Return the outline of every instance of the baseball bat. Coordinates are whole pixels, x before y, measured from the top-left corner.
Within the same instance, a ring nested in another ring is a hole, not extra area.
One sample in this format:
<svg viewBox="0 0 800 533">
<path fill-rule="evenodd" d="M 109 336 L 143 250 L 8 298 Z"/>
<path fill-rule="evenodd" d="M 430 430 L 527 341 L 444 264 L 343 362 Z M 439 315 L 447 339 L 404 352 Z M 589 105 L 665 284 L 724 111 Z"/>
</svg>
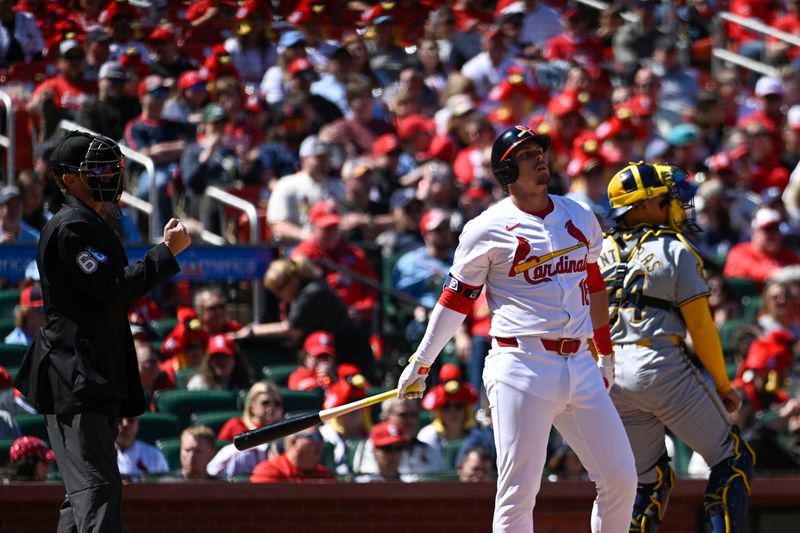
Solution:
<svg viewBox="0 0 800 533">
<path fill-rule="evenodd" d="M 384 401 L 397 395 L 397 388 L 337 407 L 322 410 L 317 413 L 302 415 L 279 421 L 269 425 L 238 434 L 233 439 L 234 446 L 239 450 L 244 450 L 287 436 L 318 424 L 324 423 L 337 417 Z"/>
</svg>

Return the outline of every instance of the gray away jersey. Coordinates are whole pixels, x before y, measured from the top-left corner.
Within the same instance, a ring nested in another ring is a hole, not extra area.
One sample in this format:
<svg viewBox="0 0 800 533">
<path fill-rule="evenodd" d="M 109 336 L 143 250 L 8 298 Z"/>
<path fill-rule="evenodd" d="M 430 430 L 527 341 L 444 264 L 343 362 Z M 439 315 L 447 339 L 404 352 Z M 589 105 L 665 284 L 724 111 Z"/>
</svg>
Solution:
<svg viewBox="0 0 800 533">
<path fill-rule="evenodd" d="M 707 296 L 709 289 L 702 273 L 703 261 L 687 241 L 671 230 L 664 229 L 649 237 L 632 254 L 624 280 L 624 286 L 628 291 L 641 292 L 648 296 L 668 301 L 677 307 L 694 299 Z M 625 302 L 618 309 L 610 308 L 612 341 L 616 344 L 634 343 L 643 340 L 649 340 L 657 336 L 670 335 L 685 336 L 686 327 L 677 309 L 668 310 L 650 306 L 636 306 L 631 302 Z M 619 257 L 612 236 L 605 236 L 598 265 L 607 285 L 613 281 Z"/>
</svg>

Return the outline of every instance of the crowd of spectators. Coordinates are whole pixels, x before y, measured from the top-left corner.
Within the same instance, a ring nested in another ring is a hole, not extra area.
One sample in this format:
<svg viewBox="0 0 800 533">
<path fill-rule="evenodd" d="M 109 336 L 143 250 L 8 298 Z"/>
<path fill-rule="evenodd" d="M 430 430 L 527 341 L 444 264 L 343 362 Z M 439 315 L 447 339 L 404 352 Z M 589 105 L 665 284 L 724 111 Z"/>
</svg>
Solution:
<svg viewBox="0 0 800 533">
<path fill-rule="evenodd" d="M 669 162 L 686 170 L 694 187 L 696 224 L 689 235 L 704 259 L 712 309 L 732 376 L 744 399 L 739 421 L 745 435 L 776 462 L 758 462 L 756 469 L 800 470 L 800 398 L 790 383 L 797 380 L 800 313 L 800 48 L 719 19 L 722 10 L 748 17 L 795 35 L 800 31 L 800 2 L 624 0 L 599 10 L 568 0 L 228 1 L 165 2 L 0 0 L 0 88 L 14 100 L 16 172 L 0 190 L 0 243 L 33 243 L 62 200 L 49 172 L 48 158 L 63 118 L 110 137 L 154 162 L 154 175 L 128 160 L 127 192 L 154 204 L 160 222 L 179 215 L 202 242 L 205 229 L 234 245 L 249 242 L 249 221 L 218 205 L 202 202 L 209 186 L 221 188 L 257 206 L 260 245 L 275 252 L 259 290 L 271 305 L 265 317 L 244 310 L 231 287 L 174 285 L 133 305 L 130 316 L 143 385 L 153 410 L 159 391 L 178 389 L 227 391 L 239 398 L 242 412 L 214 429 L 197 423 L 181 429 L 179 469 L 157 448 L 137 440 L 137 419 L 121 419 L 118 443 L 120 471 L 133 480 L 165 472 L 165 479 L 219 479 L 267 482 L 334 478 L 363 482 L 424 479 L 445 472 L 466 482 L 492 478 L 495 445 L 480 379 L 490 321 L 483 295 L 444 353 L 423 401 L 385 401 L 381 412 L 360 411 L 276 443 L 239 452 L 229 443 L 233 435 L 282 419 L 286 391 L 317 392 L 329 408 L 393 385 L 401 359 L 413 352 L 445 279 L 461 227 L 503 194 L 490 171 L 491 146 L 498 132 L 516 123 L 551 136 L 552 191 L 588 204 L 604 227 L 608 222 L 607 180 L 628 161 Z M 2 334 L 6 345 L 26 345 L 43 320 L 42 294 L 34 264 L 20 285 L 19 301 Z M 0 440 L 20 437 L 13 416 L 33 413 L 24 398 L 9 388 L 13 365 L 0 378 Z M 42 477 L 51 460 L 43 442 L 12 445 L 10 476 Z M 251 347 L 267 342 L 287 348 L 282 366 L 295 366 L 283 377 L 267 382 Z M 148 239 L 148 220 L 124 202 L 120 218 L 109 221 L 129 245 Z M 572 452 L 553 436 L 548 457 L 548 478 L 582 478 Z M 767 76 L 713 59 L 715 42 L 773 72 Z M 164 319 L 175 322 L 170 331 L 155 331 Z M 695 460 L 687 472 L 704 475 Z"/>
</svg>

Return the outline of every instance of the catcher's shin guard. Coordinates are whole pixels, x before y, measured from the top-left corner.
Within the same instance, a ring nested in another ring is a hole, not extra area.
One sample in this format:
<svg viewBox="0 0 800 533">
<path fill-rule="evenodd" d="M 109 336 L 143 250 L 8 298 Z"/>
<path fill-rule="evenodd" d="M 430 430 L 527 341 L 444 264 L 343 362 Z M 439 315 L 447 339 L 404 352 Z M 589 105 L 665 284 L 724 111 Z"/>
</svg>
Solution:
<svg viewBox="0 0 800 533">
<path fill-rule="evenodd" d="M 675 483 L 675 475 L 669 464 L 670 457 L 665 453 L 654 466 L 659 479 L 654 483 L 638 484 L 629 533 L 657 533 L 659 524 L 663 518 L 668 503 L 669 495 Z"/>
<path fill-rule="evenodd" d="M 748 504 L 747 499 L 750 492 L 750 479 L 755 461 L 755 455 L 752 449 L 740 435 L 735 425 L 730 432 L 734 443 L 734 454 L 711 468 L 709 480 L 704 498 L 704 505 L 705 513 L 711 527 L 712 533 L 744 533 L 748 532 L 747 513 Z"/>
</svg>

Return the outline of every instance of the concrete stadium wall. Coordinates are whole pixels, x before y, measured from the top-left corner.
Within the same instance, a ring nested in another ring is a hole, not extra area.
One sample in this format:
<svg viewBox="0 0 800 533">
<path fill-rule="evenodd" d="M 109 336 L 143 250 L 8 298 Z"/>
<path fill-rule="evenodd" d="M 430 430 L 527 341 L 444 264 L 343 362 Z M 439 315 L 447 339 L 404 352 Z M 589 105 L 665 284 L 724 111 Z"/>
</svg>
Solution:
<svg viewBox="0 0 800 533">
<path fill-rule="evenodd" d="M 257 485 L 208 482 L 195 484 L 132 484 L 125 487 L 125 520 L 127 533 L 255 533 L 356 532 L 393 533 L 406 532 L 446 533 L 488 532 L 490 528 L 493 505 L 494 486 L 490 484 L 426 483 L 416 484 L 372 484 Z M 10 533 L 50 533 L 55 532 L 59 505 L 63 497 L 63 486 L 31 483 L 0 487 L 0 531 Z M 585 482 L 543 483 L 535 514 L 536 533 L 569 533 L 589 531 L 589 515 L 594 492 L 593 485 Z M 800 479 L 782 478 L 755 479 L 751 500 L 753 532 L 776 533 L 795 531 L 800 519 Z M 680 480 L 672 494 L 663 531 L 690 533 L 701 531 L 703 482 Z"/>
</svg>

